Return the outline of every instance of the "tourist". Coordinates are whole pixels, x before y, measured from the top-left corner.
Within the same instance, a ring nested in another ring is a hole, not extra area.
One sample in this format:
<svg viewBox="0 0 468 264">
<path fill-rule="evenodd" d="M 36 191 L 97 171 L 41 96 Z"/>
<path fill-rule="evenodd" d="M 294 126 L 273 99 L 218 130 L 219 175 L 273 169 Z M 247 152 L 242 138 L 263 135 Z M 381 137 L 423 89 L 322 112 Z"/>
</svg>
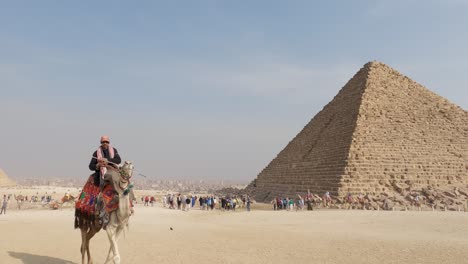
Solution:
<svg viewBox="0 0 468 264">
<path fill-rule="evenodd" d="M 324 206 L 328 208 L 331 204 L 331 197 L 329 191 L 326 191 L 323 197 Z"/>
<path fill-rule="evenodd" d="M 307 210 L 313 210 L 312 203 L 313 196 L 309 189 L 308 188 L 308 192 L 306 196 Z"/>
<path fill-rule="evenodd" d="M 0 209 L 0 216 L 3 212 L 3 214 L 6 214 L 6 210 L 8 203 L 8 199 L 6 195 L 3 196 L 1 211 Z"/>
<path fill-rule="evenodd" d="M 174 200 L 173 194 L 170 194 L 169 197 L 169 209 L 175 209 Z"/>
<path fill-rule="evenodd" d="M 188 211 L 190 209 L 191 205 L 191 199 L 188 197 L 185 198 L 186 210 Z"/>
<path fill-rule="evenodd" d="M 275 212 L 277 209 L 277 198 L 276 197 L 269 203 L 273 204 L 273 208 Z"/>
<path fill-rule="evenodd" d="M 288 198 L 289 209 L 291 212 L 294 208 L 294 199 L 292 198 L 290 199 Z"/>
<path fill-rule="evenodd" d="M 184 212 L 186 209 L 186 199 L 187 199 L 186 195 L 184 195 L 181 197 L 181 201 L 182 209 Z"/>
<path fill-rule="evenodd" d="M 203 204 L 203 197 L 201 196 L 198 198 L 200 210 L 204 209 L 202 208 Z"/>
<path fill-rule="evenodd" d="M 206 206 L 207 208 L 205 209 L 210 210 L 212 207 L 212 197 L 208 196 L 206 198 Z"/>
<path fill-rule="evenodd" d="M 192 196 L 191 199 L 191 208 L 194 208 L 197 200 L 197 196 Z"/>
<path fill-rule="evenodd" d="M 179 192 L 176 199 L 178 200 L 176 200 L 177 204 L 177 209 L 180 210 L 181 208 L 181 202 L 182 202 L 181 198 L 180 194 L 181 195 Z"/>
<path fill-rule="evenodd" d="M 212 199 L 212 209 L 215 209 L 217 204 L 217 198 L 213 196 Z"/>
<path fill-rule="evenodd" d="M 223 210 L 224 211 L 226 209 L 227 201 L 225 197 L 222 197 L 221 200 L 221 207 Z"/>
</svg>

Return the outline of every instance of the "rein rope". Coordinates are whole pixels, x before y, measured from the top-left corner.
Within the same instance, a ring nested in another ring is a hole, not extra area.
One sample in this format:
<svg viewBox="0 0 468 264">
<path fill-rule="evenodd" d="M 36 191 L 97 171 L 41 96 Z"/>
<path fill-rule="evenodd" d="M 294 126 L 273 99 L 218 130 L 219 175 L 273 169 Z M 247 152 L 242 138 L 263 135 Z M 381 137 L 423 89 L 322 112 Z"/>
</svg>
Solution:
<svg viewBox="0 0 468 264">
<path fill-rule="evenodd" d="M 118 168 L 121 168 L 121 165 L 119 164 L 108 161 L 107 162 L 107 163 L 115 166 Z M 137 170 L 134 169 L 133 171 L 138 173 L 136 174 L 145 178 L 147 178 L 147 176 L 141 173 Z M 92 158 L 97 160 L 99 158 L 92 156 Z"/>
</svg>

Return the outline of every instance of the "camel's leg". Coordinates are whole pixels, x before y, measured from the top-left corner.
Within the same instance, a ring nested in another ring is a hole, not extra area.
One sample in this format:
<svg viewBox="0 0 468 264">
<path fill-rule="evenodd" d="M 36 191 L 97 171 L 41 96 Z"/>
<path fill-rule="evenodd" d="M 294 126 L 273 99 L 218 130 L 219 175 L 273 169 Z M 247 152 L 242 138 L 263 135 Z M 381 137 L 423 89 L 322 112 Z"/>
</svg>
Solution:
<svg viewBox="0 0 468 264">
<path fill-rule="evenodd" d="M 113 260 L 115 264 L 120 264 L 120 256 L 116 239 L 116 233 L 118 226 L 118 222 L 115 211 L 110 216 L 108 225 L 107 226 L 106 230 L 109 240 L 111 249 L 113 253 Z"/>
<path fill-rule="evenodd" d="M 112 248 L 112 244 L 109 248 L 108 254 L 106 258 L 105 264 L 110 262 L 112 257 L 114 256 L 112 254 L 111 256 Z"/>
<path fill-rule="evenodd" d="M 89 247 L 90 242 L 91 238 L 100 230 L 98 230 L 91 228 L 89 232 L 87 234 L 86 239 L 87 243 L 86 244 L 86 249 L 88 260 L 88 264 L 92 264 L 93 263 Z"/>
<path fill-rule="evenodd" d="M 85 228 L 81 227 L 81 232 L 82 242 L 80 250 L 81 251 L 82 259 L 82 264 L 85 264 L 85 254 L 88 242 L 87 237 L 87 230 L 86 232 Z"/>
<path fill-rule="evenodd" d="M 112 258 L 115 264 L 120 264 L 120 256 L 118 248 L 117 242 L 115 239 L 115 232 L 108 229 L 106 229 L 108 235 L 109 241 L 110 242 L 113 255 L 113 258 Z"/>
<path fill-rule="evenodd" d="M 111 240 L 109 233 L 110 232 L 112 232 L 111 227 L 107 226 L 106 231 L 109 237 L 110 244 L 108 254 L 106 259 L 105 264 L 110 262 L 115 255 L 114 250 L 114 245 Z"/>
<path fill-rule="evenodd" d="M 116 230 L 115 237 L 115 241 L 117 242 L 120 235 L 123 230 L 124 229 L 119 226 L 118 226 Z M 112 254 L 111 256 L 112 248 L 112 244 L 109 248 L 108 254 L 105 262 L 106 263 L 110 262 L 112 257 L 114 256 Z"/>
<path fill-rule="evenodd" d="M 87 240 L 86 247 L 87 256 L 88 260 L 88 264 L 92 264 L 93 263 L 89 247 L 90 242 L 89 233 L 88 234 L 88 235 L 86 239 Z"/>
<path fill-rule="evenodd" d="M 109 221 L 106 228 L 106 232 L 108 236 L 110 244 L 108 254 L 105 263 L 106 264 L 111 262 L 113 257 L 116 256 L 115 253 L 115 246 L 113 242 L 112 243 L 112 238 L 114 231 L 113 229 L 115 228 L 113 225 L 112 219 L 112 215 L 111 214 Z"/>
</svg>

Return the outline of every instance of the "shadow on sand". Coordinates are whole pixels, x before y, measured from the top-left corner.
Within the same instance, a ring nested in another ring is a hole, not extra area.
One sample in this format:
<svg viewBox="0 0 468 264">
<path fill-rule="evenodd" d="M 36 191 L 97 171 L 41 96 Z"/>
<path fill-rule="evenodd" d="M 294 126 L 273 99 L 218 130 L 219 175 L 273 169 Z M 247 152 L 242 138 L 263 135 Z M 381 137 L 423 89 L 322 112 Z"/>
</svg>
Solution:
<svg viewBox="0 0 468 264">
<path fill-rule="evenodd" d="M 62 259 L 47 256 L 35 255 L 27 253 L 18 252 L 14 252 L 8 251 L 9 255 L 14 258 L 19 259 L 25 264 L 77 264 L 77 263 L 70 261 Z"/>
</svg>

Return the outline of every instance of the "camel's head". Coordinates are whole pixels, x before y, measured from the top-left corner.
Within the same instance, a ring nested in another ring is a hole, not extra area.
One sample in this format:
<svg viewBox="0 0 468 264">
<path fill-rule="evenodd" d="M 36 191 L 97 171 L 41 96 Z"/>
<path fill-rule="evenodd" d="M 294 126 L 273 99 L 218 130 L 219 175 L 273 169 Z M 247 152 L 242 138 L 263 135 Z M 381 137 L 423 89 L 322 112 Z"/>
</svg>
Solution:
<svg viewBox="0 0 468 264">
<path fill-rule="evenodd" d="M 130 161 L 125 161 L 123 165 L 121 166 L 120 171 L 121 175 L 125 180 L 129 180 L 132 176 L 133 174 L 134 166 L 132 162 Z"/>
</svg>

